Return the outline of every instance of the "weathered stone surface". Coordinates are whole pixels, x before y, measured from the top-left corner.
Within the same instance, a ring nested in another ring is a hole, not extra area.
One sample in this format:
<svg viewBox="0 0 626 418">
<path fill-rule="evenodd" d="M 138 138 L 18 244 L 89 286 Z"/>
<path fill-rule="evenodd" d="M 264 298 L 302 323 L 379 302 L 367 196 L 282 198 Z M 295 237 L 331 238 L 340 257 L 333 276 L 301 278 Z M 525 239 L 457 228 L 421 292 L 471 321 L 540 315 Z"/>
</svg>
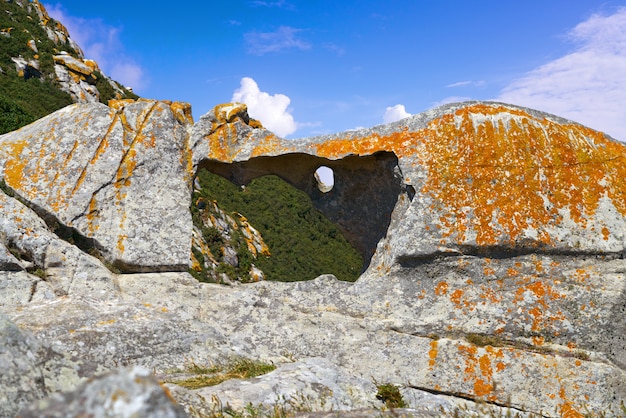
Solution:
<svg viewBox="0 0 626 418">
<path fill-rule="evenodd" d="M 187 416 L 184 412 L 146 369 L 137 367 L 125 369 L 94 379 L 83 384 L 73 391 L 59 394 L 37 402 L 19 412 L 19 416 L 25 418 L 83 416 L 104 417 L 144 417 L 175 418 Z"/>
<path fill-rule="evenodd" d="M 2 296 L 1 301 L 7 297 L 16 302 L 28 302 L 34 299 L 47 299 L 53 296 L 49 292 L 53 290 L 56 295 L 88 295 L 93 298 L 107 299 L 116 297 L 116 286 L 111 272 L 98 260 L 56 236 L 36 213 L 15 199 L 0 192 L 0 232 L 7 246 L 14 249 L 15 253 L 20 255 L 22 268 L 27 268 L 31 271 L 37 271 L 43 279 L 22 273 L 4 273 L 5 281 L 0 285 L 13 290 Z M 7 306 L 12 305 L 7 301 Z"/>
<path fill-rule="evenodd" d="M 50 219 L 58 221 L 91 239 L 108 261 L 125 270 L 187 270 L 191 242 L 190 191 L 190 158 L 187 148 L 187 127 L 190 121 L 189 107 L 182 104 L 151 101 L 117 102 L 112 108 L 99 104 L 70 106 L 18 131 L 0 137 L 0 145 L 2 156 L 2 173 L 6 182 L 18 194 Z"/>
<path fill-rule="evenodd" d="M 59 83 L 60 89 L 70 94 L 75 102 L 80 103 L 95 103 L 99 102 L 100 96 L 98 89 L 87 81 L 95 82 L 94 76 L 92 75 L 93 69 L 87 66 L 84 62 L 69 55 L 54 55 L 55 64 L 54 68 L 57 82 Z"/>
<path fill-rule="evenodd" d="M 305 359 L 295 363 L 285 363 L 269 374 L 246 380 L 233 379 L 215 386 L 198 389 L 191 393 L 175 385 L 167 385 L 174 397 L 188 402 L 185 408 L 191 411 L 203 411 L 208 412 L 225 408 L 231 408 L 235 410 L 242 410 L 248 405 L 266 407 L 275 405 L 286 411 L 311 410 L 344 410 L 380 407 L 380 402 L 375 398 L 376 390 L 374 384 L 370 381 L 356 377 L 327 359 L 318 357 Z"/>
<path fill-rule="evenodd" d="M 527 415 L 578 416 L 588 412 L 620 417 L 626 397 L 626 281 L 625 240 L 626 228 L 625 147 L 588 128 L 543 113 L 502 104 L 476 103 L 448 105 L 397 123 L 360 131 L 295 141 L 282 141 L 248 118 L 243 105 L 219 105 L 188 132 L 183 109 L 155 102 L 144 102 L 109 110 L 103 106 L 89 107 L 91 114 L 76 122 L 77 107 L 21 130 L 20 136 L 0 136 L 5 182 L 40 211 L 94 239 L 117 264 L 130 270 L 187 268 L 193 229 L 170 228 L 167 211 L 137 205 L 130 194 L 153 190 L 162 169 L 179 180 L 159 186 L 153 203 L 167 207 L 172 188 L 183 185 L 177 213 L 189 214 L 190 176 L 197 167 L 205 167 L 241 185 L 264 174 L 276 174 L 308 193 L 320 208 L 370 260 L 368 271 L 354 284 L 340 282 L 330 275 L 299 283 L 264 282 L 227 286 L 198 283 L 186 272 L 124 274 L 108 278 L 110 299 L 96 298 L 97 289 L 72 290 L 75 283 L 91 283 L 92 272 L 77 280 L 67 276 L 80 256 L 63 247 L 35 214 L 7 197 L 3 198 L 2 243 L 45 268 L 45 281 L 21 271 L 0 274 L 6 293 L 0 307 L 16 324 L 88 364 L 111 370 L 121 365 L 142 365 L 161 375 L 184 368 L 189 361 L 208 364 L 239 356 L 276 363 L 278 371 L 249 381 L 227 382 L 218 387 L 191 391 L 172 389 L 186 406 L 202 405 L 202 399 L 215 395 L 234 405 L 256 402 L 272 405 L 272 391 L 292 396 L 296 387 L 316 400 L 314 409 L 323 410 L 319 393 L 330 387 L 329 408 L 376 408 L 374 382 L 397 384 L 415 413 L 427 417 L 442 408 L 447 415 L 468 409 L 477 415 L 482 402 L 504 415 L 508 406 Z M 188 243 L 177 257 L 181 264 L 120 261 L 125 252 L 114 252 L 120 235 L 148 260 L 172 256 L 161 232 L 170 240 Z M 149 132 L 183 141 L 163 159 L 145 145 Z M 314 172 L 321 164 L 334 169 L 335 185 L 329 193 L 319 189 Z M 52 131 L 52 139 L 75 138 L 49 158 L 48 143 L 38 139 L 42 131 Z M 79 168 L 79 174 L 60 184 L 53 167 Z M 114 163 L 105 181 L 97 180 L 107 155 Z M 45 302 L 46 288 L 69 296 Z M 149 128 L 178 116 L 174 129 Z M 121 218 L 139 220 L 153 229 L 137 228 L 131 221 L 120 225 Z M 144 248 L 125 231 L 139 231 Z M 57 259 L 66 270 L 52 274 Z M 123 162 L 132 157 L 136 164 L 129 170 Z M 133 142 L 128 132 L 146 136 Z M 121 200 L 116 193 L 121 187 L 128 195 Z M 100 138 L 89 149 L 88 138 Z M 147 156 L 160 159 L 158 168 Z"/>
<path fill-rule="evenodd" d="M 75 387 L 80 381 L 79 374 L 81 365 L 72 361 L 65 355 L 48 344 L 39 341 L 28 333 L 22 331 L 0 313 L 0 367 L 2 371 L 0 375 L 0 417 L 14 417 L 18 410 L 58 390 L 66 390 L 71 387 Z"/>
<path fill-rule="evenodd" d="M 604 411 L 610 415 L 620 413 L 620 401 L 626 397 L 626 374 L 600 350 L 537 341 L 521 336 L 495 336 L 490 340 L 475 338 L 464 326 L 479 333 L 482 313 L 478 309 L 477 318 L 456 319 L 447 312 L 415 312 L 427 308 L 430 298 L 419 299 L 419 281 L 427 275 L 410 278 L 393 276 L 374 285 L 366 282 L 353 284 L 338 281 L 330 276 L 296 284 L 263 282 L 252 285 L 228 287 L 194 282 L 184 273 L 128 275 L 120 276 L 119 281 L 125 302 L 105 305 L 71 301 L 46 305 L 14 319 L 21 326 L 35 331 L 43 338 L 58 341 L 59 346 L 89 360 L 112 368 L 119 364 L 141 364 L 160 373 L 173 369 L 183 369 L 185 362 L 210 363 L 233 357 L 258 358 L 278 364 L 319 356 L 353 375 L 353 385 L 361 379 L 407 386 L 419 391 L 484 401 L 551 416 L 559 416 L 570 410 Z M 502 307 L 480 308 L 485 315 L 498 313 Z M 361 390 L 367 392 L 373 386 L 361 384 Z M 486 300 L 478 295 L 477 305 Z M 402 322 L 414 327 L 403 329 Z"/>
</svg>

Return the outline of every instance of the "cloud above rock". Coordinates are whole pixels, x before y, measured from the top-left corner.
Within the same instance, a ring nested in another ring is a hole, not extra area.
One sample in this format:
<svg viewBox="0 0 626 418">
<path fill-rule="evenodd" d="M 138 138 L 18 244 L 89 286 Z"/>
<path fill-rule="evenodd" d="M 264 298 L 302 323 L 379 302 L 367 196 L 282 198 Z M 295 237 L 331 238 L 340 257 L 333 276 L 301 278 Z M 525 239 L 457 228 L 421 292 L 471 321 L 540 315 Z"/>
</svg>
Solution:
<svg viewBox="0 0 626 418">
<path fill-rule="evenodd" d="M 611 15 L 595 14 L 579 24 L 568 33 L 568 39 L 577 46 L 571 53 L 545 64 L 531 71 L 519 79 L 515 80 L 502 90 L 496 100 L 534 108 L 564 117 L 605 132 L 619 140 L 626 141 L 626 62 L 626 8 L 621 8 Z"/>
<path fill-rule="evenodd" d="M 260 121 L 267 129 L 282 137 L 292 134 L 297 130 L 298 126 L 293 117 L 289 108 L 291 100 L 287 95 L 277 93 L 272 95 L 266 92 L 261 91 L 255 80 L 249 77 L 243 77 L 240 82 L 240 87 L 234 91 L 231 101 L 245 103 L 248 107 L 248 112 L 251 117 Z"/>
<path fill-rule="evenodd" d="M 397 121 L 406 118 L 412 115 L 406 111 L 405 106 L 401 104 L 397 104 L 397 105 L 386 108 L 383 118 L 384 123 L 389 123 Z"/>
</svg>

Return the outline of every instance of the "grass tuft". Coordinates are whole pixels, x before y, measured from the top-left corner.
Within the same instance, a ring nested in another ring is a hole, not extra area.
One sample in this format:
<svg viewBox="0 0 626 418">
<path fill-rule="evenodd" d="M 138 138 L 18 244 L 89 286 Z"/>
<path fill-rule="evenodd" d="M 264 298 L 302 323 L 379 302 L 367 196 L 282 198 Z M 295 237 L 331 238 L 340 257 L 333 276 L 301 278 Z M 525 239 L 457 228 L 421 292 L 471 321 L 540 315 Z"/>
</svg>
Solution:
<svg viewBox="0 0 626 418">
<path fill-rule="evenodd" d="M 185 368 L 185 373 L 194 375 L 183 379 L 164 380 L 164 383 L 172 383 L 190 389 L 196 389 L 209 386 L 214 386 L 231 379 L 247 379 L 266 374 L 276 369 L 275 365 L 248 359 L 239 358 L 234 359 L 223 365 L 217 365 L 205 366 L 192 362 Z"/>
</svg>

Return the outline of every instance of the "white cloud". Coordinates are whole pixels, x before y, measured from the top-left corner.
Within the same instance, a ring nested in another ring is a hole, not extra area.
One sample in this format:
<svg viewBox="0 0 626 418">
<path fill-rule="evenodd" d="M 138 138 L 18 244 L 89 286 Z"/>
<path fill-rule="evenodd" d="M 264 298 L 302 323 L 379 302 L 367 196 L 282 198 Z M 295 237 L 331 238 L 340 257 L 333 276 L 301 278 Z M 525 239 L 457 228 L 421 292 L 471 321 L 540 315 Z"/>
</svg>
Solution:
<svg viewBox="0 0 626 418">
<path fill-rule="evenodd" d="M 449 84 L 444 87 L 449 88 L 460 87 L 469 86 L 477 86 L 479 87 L 485 85 L 485 81 L 483 80 L 474 81 L 466 80 L 467 81 L 462 81 Z"/>
<path fill-rule="evenodd" d="M 82 49 L 86 58 L 95 60 L 104 73 L 122 84 L 133 88 L 135 92 L 140 92 L 147 84 L 145 73 L 142 67 L 131 58 L 125 54 L 123 46 L 119 38 L 122 28 L 109 25 L 105 23 L 100 19 L 87 19 L 68 15 L 59 3 L 52 5 L 48 4 L 44 5 L 50 16 L 62 23 L 68 30 L 70 35 Z"/>
<path fill-rule="evenodd" d="M 253 78 L 245 77 L 240 80 L 240 87 L 234 91 L 231 101 L 240 102 L 247 104 L 249 115 L 253 118 L 259 120 L 266 128 L 280 136 L 286 136 L 295 132 L 298 126 L 288 108 L 291 100 L 288 96 L 281 94 L 270 95 L 269 93 L 261 91 Z"/>
<path fill-rule="evenodd" d="M 307 42 L 298 38 L 298 34 L 303 30 L 287 26 L 281 26 L 276 31 L 270 32 L 258 32 L 254 31 L 244 34 L 244 38 L 248 45 L 248 52 L 255 55 L 263 55 L 272 52 L 278 52 L 289 49 L 309 50 L 312 46 Z"/>
<path fill-rule="evenodd" d="M 383 116 L 384 123 L 389 123 L 397 121 L 406 118 L 412 115 L 405 110 L 405 106 L 401 104 L 396 105 L 391 107 L 387 107 Z"/>
<path fill-rule="evenodd" d="M 626 8 L 622 8 L 607 16 L 595 14 L 575 27 L 568 35 L 571 40 L 577 43 L 577 49 L 571 53 L 541 66 L 533 70 L 504 88 L 496 100 L 517 104 L 556 114 L 605 132 L 622 141 L 626 141 L 626 61 Z"/>
</svg>

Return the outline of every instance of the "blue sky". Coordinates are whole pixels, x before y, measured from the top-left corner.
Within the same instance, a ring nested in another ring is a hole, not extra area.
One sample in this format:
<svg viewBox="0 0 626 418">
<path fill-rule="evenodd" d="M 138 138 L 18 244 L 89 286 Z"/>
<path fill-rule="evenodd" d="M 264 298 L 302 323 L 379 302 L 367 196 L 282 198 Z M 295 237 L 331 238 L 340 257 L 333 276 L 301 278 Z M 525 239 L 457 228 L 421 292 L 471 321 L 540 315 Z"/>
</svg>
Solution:
<svg viewBox="0 0 626 418">
<path fill-rule="evenodd" d="M 105 73 L 132 87 L 143 97 L 191 102 L 195 120 L 218 104 L 236 99 L 248 103 L 250 114 L 279 135 L 294 138 L 377 125 L 452 101 L 475 100 L 498 100 L 551 112 L 606 132 L 619 140 L 626 140 L 626 0 L 535 0 L 515 1 L 491 0 L 431 0 L 343 1 L 251 0 L 156 2 L 107 0 L 106 4 L 81 0 L 43 2 L 50 14 L 67 26 L 71 36 L 81 45 L 87 58 L 96 59 Z"/>
</svg>

